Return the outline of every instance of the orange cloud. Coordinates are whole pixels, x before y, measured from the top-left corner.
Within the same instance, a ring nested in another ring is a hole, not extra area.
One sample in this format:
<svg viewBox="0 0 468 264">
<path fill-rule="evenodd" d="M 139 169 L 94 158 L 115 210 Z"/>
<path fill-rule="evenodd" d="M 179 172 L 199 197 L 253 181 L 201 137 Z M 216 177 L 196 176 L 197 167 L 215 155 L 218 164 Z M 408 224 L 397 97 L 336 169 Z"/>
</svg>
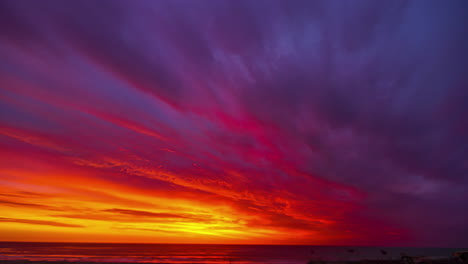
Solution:
<svg viewBox="0 0 468 264">
<path fill-rule="evenodd" d="M 58 227 L 71 227 L 75 228 L 80 227 L 85 227 L 81 225 L 69 224 L 51 221 L 41 220 L 18 219 L 12 218 L 5 218 L 1 217 L 0 220 L 0 222 L 4 222 L 21 223 L 36 225 L 44 225 Z"/>
</svg>

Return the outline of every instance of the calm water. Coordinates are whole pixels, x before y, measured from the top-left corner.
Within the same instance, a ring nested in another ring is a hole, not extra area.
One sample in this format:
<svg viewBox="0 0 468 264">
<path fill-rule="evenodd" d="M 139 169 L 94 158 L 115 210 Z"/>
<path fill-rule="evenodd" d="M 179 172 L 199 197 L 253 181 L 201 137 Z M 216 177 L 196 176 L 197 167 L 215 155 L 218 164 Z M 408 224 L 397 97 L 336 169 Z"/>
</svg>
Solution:
<svg viewBox="0 0 468 264">
<path fill-rule="evenodd" d="M 381 259 L 398 258 L 401 251 L 413 255 L 447 256 L 458 249 L 436 248 L 393 248 L 351 247 L 321 246 L 283 246 L 261 245 L 192 245 L 162 244 L 115 244 L 81 243 L 34 243 L 12 242 L 0 242 L 0 259 L 58 260 L 81 261 L 126 262 L 178 263 L 243 263 L 247 264 L 260 263 L 281 263 L 288 264 L 305 263 L 311 259 L 334 260 L 346 260 L 367 258 L 372 259 Z M 380 253 L 381 248 L 388 252 L 385 257 Z M 355 251 L 352 253 L 347 251 L 351 249 Z"/>
</svg>

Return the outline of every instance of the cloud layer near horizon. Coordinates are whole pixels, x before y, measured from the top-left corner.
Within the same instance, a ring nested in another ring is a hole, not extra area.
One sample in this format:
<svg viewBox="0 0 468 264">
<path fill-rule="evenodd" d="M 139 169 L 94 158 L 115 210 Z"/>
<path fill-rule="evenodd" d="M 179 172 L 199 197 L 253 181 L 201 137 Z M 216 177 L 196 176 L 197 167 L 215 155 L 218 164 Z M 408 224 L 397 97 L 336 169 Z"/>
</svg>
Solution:
<svg viewBox="0 0 468 264">
<path fill-rule="evenodd" d="M 51 1 L 2 1 L 0 5 L 0 187 L 0 229 L 11 240 L 38 240 L 34 234 L 49 231 L 51 241 L 66 235 L 74 240 L 111 241 L 118 236 L 126 241 L 155 242 L 196 242 L 411 245 L 456 246 L 468 243 L 467 175 L 468 53 L 468 4 L 464 1 Z"/>
</svg>

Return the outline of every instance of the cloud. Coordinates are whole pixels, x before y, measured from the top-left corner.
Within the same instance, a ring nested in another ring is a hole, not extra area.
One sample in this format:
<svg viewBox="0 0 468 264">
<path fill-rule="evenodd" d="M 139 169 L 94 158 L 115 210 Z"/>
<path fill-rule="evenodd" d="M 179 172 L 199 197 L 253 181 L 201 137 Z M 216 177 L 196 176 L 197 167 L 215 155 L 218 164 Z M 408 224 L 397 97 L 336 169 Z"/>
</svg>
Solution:
<svg viewBox="0 0 468 264">
<path fill-rule="evenodd" d="M 22 207 L 28 207 L 39 208 L 43 208 L 47 209 L 50 208 L 49 206 L 41 205 L 40 204 L 24 203 L 17 202 L 5 200 L 0 200 L 0 204 L 9 206 Z"/>
<path fill-rule="evenodd" d="M 466 232 L 464 221 L 468 215 L 460 209 L 467 200 L 466 121 L 468 41 L 466 1 L 395 1 L 383 3 L 371 1 L 209 1 L 201 3 L 194 1 L 140 1 L 130 4 L 124 1 L 82 1 L 74 3 L 48 0 L 39 2 L 2 1 L 0 9 L 0 56 L 4 58 L 0 64 L 0 112 L 9 114 L 0 116 L 0 170 L 5 179 L 0 186 L 10 184 L 20 191 L 37 188 L 36 193 L 53 194 L 65 209 L 86 203 L 89 220 L 128 221 L 145 218 L 212 223 L 233 223 L 254 233 L 280 232 L 284 242 L 299 235 L 304 243 L 342 243 L 457 246 Z M 38 197 L 3 202 L 10 207 L 40 207 Z M 84 214 L 70 209 L 61 217 L 87 219 Z M 159 208 L 162 203 L 185 205 L 180 208 Z M 449 213 L 455 221 L 442 217 Z M 211 217 L 198 217 L 201 211 Z M 431 230 L 419 224 L 426 221 Z"/>
<path fill-rule="evenodd" d="M 0 222 L 1 222 L 22 223 L 36 225 L 44 225 L 58 227 L 66 227 L 81 228 L 85 226 L 79 225 L 62 223 L 53 221 L 39 220 L 18 219 L 12 218 L 2 218 L 4 217 L 0 218 Z"/>
<path fill-rule="evenodd" d="M 105 212 L 116 213 L 120 214 L 129 215 L 137 217 L 142 217 L 161 218 L 186 218 L 185 216 L 169 213 L 156 213 L 152 212 L 135 210 L 123 209 L 114 208 L 112 209 L 107 209 L 102 211 Z"/>
</svg>

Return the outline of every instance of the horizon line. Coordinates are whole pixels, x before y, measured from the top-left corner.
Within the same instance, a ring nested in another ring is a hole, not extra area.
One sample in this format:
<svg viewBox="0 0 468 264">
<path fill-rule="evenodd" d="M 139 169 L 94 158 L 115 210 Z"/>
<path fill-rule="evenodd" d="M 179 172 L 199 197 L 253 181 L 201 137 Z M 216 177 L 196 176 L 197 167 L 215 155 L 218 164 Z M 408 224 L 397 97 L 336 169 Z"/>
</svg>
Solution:
<svg viewBox="0 0 468 264">
<path fill-rule="evenodd" d="M 323 245 L 295 244 L 252 244 L 244 243 L 246 244 L 232 243 L 167 243 L 135 242 L 88 242 L 78 241 L 74 242 L 70 241 L 66 242 L 60 241 L 0 241 L 0 243 L 43 243 L 66 244 L 133 244 L 137 245 L 141 244 L 154 245 L 213 245 L 220 245 L 243 246 L 299 246 L 322 247 L 358 247 L 377 248 L 381 247 L 388 248 L 430 248 L 463 249 L 468 249 L 468 247 L 453 247 L 421 246 L 400 246 L 368 245 L 329 245 L 331 244 Z"/>
</svg>

